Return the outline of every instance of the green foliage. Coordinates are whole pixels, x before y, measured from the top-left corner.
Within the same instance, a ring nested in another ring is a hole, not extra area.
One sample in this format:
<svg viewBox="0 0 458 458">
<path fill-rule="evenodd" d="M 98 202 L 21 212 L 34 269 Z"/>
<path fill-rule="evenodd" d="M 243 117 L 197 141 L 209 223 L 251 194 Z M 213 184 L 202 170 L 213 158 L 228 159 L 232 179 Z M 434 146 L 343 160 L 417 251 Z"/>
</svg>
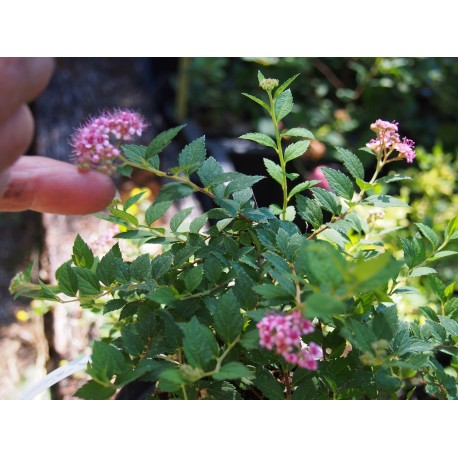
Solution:
<svg viewBox="0 0 458 458">
<path fill-rule="evenodd" d="M 106 399 L 114 397 L 117 390 L 137 379 L 151 383 L 153 399 L 394 399 L 411 395 L 412 389 L 423 388 L 432 398 L 451 399 L 457 396 L 455 369 L 458 352 L 458 304 L 455 281 L 442 277 L 441 263 L 457 253 L 458 217 L 454 216 L 437 227 L 427 219 L 393 227 L 377 227 L 381 211 L 415 211 L 415 200 L 390 195 L 392 187 L 406 178 L 398 174 L 381 176 L 380 161 L 371 180 L 366 182 L 363 161 L 348 149 L 337 147 L 337 155 L 347 172 L 331 168 L 322 169 L 331 189 L 316 187 L 318 180 L 291 183 L 299 178 L 285 167 L 303 155 L 314 135 L 304 127 L 292 127 L 280 133 L 279 125 L 294 108 L 291 87 L 297 75 L 281 83 L 270 80 L 264 98 L 244 94 L 271 118 L 275 138 L 255 131 L 240 137 L 275 150 L 276 157 L 264 158 L 265 169 L 281 189 L 284 202 L 258 209 L 252 187 L 264 177 L 225 171 L 215 159 L 207 156 L 204 136 L 183 147 L 176 167 L 160 170 L 160 155 L 183 126 L 161 133 L 147 146 L 124 145 L 121 168 L 137 167 L 170 179 L 141 218 L 129 212 L 143 197 L 138 193 L 122 204 L 116 200 L 102 217 L 124 228 L 117 238 L 160 247 L 159 255 L 142 254 L 125 261 L 118 244 L 99 258 L 79 235 L 75 240 L 71 258 L 56 271 L 57 285 L 32 284 L 29 270 L 12 281 L 11 292 L 47 300 L 64 301 L 67 296 L 106 316 L 106 337 L 93 343 L 92 358 L 87 370 L 91 378 L 75 395 L 87 399 Z M 297 311 L 314 324 L 312 333 L 301 336 L 304 350 L 316 342 L 324 350 L 315 370 L 307 370 L 260 345 L 258 323 L 271 314 L 287 315 Z M 192 207 L 175 211 L 168 228 L 155 227 L 173 203 L 194 193 L 202 193 L 213 201 L 215 207 L 190 221 Z M 407 320 L 403 302 L 422 291 L 427 301 Z M 453 363 L 445 368 L 438 362 L 440 353 L 451 356 Z M 264 75 L 258 73 L 259 82 L 265 82 Z M 301 138 L 292 143 L 290 137 Z"/>
</svg>

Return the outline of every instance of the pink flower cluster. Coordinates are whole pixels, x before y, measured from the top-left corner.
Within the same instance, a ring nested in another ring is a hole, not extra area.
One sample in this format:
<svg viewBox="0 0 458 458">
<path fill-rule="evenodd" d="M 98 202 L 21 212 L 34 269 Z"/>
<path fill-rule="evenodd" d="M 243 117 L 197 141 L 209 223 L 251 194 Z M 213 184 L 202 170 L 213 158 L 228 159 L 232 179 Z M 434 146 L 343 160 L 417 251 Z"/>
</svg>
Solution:
<svg viewBox="0 0 458 458">
<path fill-rule="evenodd" d="M 139 113 L 125 109 L 127 110 L 116 110 L 112 112 L 104 112 L 99 117 L 91 119 L 76 131 L 71 141 L 74 151 L 75 160 L 80 170 L 93 168 L 103 173 L 112 174 L 115 170 L 114 161 L 121 153 L 119 146 L 122 141 L 131 141 L 134 135 L 140 136 L 148 125 Z"/>
<path fill-rule="evenodd" d="M 320 346 L 311 341 L 308 346 L 304 346 L 301 340 L 301 336 L 312 333 L 315 329 L 309 320 L 304 319 L 300 311 L 295 311 L 290 314 L 271 314 L 264 317 L 257 325 L 259 331 L 260 339 L 259 343 L 261 347 L 274 351 L 278 354 L 282 355 L 287 362 L 309 370 L 316 370 L 318 365 L 316 360 L 322 358 L 323 354 Z"/>
<path fill-rule="evenodd" d="M 414 149 L 414 142 L 411 140 L 405 137 L 401 140 L 398 131 L 398 123 L 394 121 L 392 123 L 379 119 L 374 123 L 370 125 L 371 129 L 377 134 L 376 138 L 371 140 L 365 145 L 379 154 L 384 154 L 386 157 L 396 150 L 399 153 L 398 158 L 405 158 L 408 163 L 412 163 L 416 155 Z"/>
</svg>

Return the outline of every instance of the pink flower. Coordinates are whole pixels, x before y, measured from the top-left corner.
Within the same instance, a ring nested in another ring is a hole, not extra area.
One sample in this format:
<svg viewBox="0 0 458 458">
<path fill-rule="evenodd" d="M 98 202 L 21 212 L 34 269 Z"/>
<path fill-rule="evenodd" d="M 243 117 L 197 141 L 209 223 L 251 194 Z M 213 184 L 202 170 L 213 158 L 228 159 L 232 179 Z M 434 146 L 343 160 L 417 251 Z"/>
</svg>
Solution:
<svg viewBox="0 0 458 458">
<path fill-rule="evenodd" d="M 365 145 L 379 154 L 383 154 L 386 159 L 393 151 L 399 152 L 398 159 L 406 158 L 407 162 L 412 163 L 415 156 L 415 151 L 413 150 L 414 142 L 411 140 L 404 137 L 401 143 L 401 141 L 398 133 L 398 123 L 394 121 L 392 123 L 379 119 L 374 123 L 370 127 L 378 136 Z"/>
<path fill-rule="evenodd" d="M 310 342 L 309 346 L 304 346 L 300 336 L 312 333 L 315 329 L 309 320 L 304 319 L 300 311 L 295 311 L 290 314 L 270 314 L 263 318 L 257 325 L 260 338 L 259 345 L 280 355 L 289 363 L 296 364 L 300 367 L 312 370 L 316 370 L 318 366 L 316 360 L 322 358 L 323 354 L 320 346 L 313 342 Z"/>
<path fill-rule="evenodd" d="M 95 169 L 102 173 L 111 174 L 116 170 L 114 163 L 115 159 L 122 153 L 119 148 L 121 141 L 131 141 L 134 135 L 140 136 L 148 125 L 139 113 L 129 110 L 119 110 L 111 112 L 104 112 L 99 117 L 90 119 L 81 127 L 77 129 L 71 140 L 73 148 L 75 161 L 80 170 Z"/>
</svg>

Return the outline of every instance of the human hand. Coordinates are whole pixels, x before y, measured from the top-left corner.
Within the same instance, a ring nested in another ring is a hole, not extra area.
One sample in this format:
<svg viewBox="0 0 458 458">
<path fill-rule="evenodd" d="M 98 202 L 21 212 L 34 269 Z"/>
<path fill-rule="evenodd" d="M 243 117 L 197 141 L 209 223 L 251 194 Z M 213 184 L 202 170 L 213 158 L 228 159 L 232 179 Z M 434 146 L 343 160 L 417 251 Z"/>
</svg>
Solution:
<svg viewBox="0 0 458 458">
<path fill-rule="evenodd" d="M 54 67 L 53 60 L 48 58 L 0 58 L 0 212 L 30 210 L 42 212 L 64 214 L 80 214 L 91 213 L 102 209 L 111 201 L 115 192 L 114 184 L 109 177 L 93 171 L 82 174 L 73 165 L 45 157 L 31 156 L 20 157 L 27 151 L 33 138 L 34 124 L 32 115 L 26 104 L 35 98 L 45 87 L 49 81 Z"/>
</svg>

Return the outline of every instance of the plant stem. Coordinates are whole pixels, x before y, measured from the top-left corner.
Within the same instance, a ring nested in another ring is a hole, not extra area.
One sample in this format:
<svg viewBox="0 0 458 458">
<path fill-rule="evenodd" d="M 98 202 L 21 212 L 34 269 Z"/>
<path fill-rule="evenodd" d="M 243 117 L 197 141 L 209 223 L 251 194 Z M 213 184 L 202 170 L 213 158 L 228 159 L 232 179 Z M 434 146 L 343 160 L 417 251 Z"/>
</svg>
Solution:
<svg viewBox="0 0 458 458">
<path fill-rule="evenodd" d="M 278 122 L 275 115 L 274 98 L 273 100 L 271 92 L 268 92 L 269 99 L 270 105 L 270 115 L 274 126 L 276 139 L 277 149 L 276 149 L 279 159 L 282 172 L 282 181 L 281 185 L 283 194 L 283 203 L 281 217 L 284 221 L 286 214 L 286 210 L 288 201 L 287 196 L 287 188 L 286 165 L 283 153 L 281 142 L 281 137 L 278 126 Z"/>
</svg>

